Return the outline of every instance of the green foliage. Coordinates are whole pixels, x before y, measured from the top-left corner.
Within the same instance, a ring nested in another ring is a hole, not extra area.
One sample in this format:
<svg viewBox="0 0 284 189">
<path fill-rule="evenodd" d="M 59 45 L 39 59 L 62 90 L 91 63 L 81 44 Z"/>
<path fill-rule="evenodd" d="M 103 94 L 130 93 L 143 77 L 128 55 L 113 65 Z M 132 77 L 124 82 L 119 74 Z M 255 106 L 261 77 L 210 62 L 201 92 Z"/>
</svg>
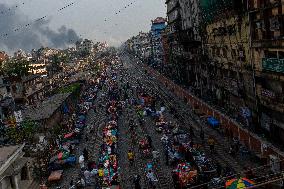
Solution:
<svg viewBox="0 0 284 189">
<path fill-rule="evenodd" d="M 76 83 L 72 84 L 68 86 L 58 89 L 56 93 L 72 93 L 78 91 L 80 88 L 80 84 L 79 83 Z"/>
<path fill-rule="evenodd" d="M 29 67 L 30 69 L 29 62 L 26 60 L 22 60 L 12 59 L 7 61 L 2 65 L 2 69 L 1 69 L 4 74 L 8 76 L 13 76 L 20 77 L 28 75 Z"/>
<path fill-rule="evenodd" d="M 8 128 L 8 129 L 7 133 L 9 138 L 13 140 L 14 142 L 19 143 L 23 142 L 24 140 L 27 141 L 31 141 L 33 138 L 34 132 L 36 131 L 36 127 L 37 125 L 34 121 L 28 120 L 24 120 L 19 126 L 13 127 Z"/>
</svg>

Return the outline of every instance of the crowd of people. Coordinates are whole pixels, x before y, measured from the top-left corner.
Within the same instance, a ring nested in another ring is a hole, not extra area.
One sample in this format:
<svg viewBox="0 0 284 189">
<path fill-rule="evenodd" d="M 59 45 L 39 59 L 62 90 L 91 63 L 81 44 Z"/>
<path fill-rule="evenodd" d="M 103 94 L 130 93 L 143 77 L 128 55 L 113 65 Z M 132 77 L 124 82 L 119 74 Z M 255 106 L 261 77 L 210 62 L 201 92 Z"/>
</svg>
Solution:
<svg viewBox="0 0 284 189">
<path fill-rule="evenodd" d="M 157 188 L 159 184 L 158 168 L 163 162 L 171 171 L 171 177 L 167 179 L 172 182 L 174 188 L 179 189 L 186 188 L 209 182 L 221 176 L 221 166 L 210 158 L 215 152 L 215 139 L 210 136 L 205 142 L 205 134 L 202 128 L 198 136 L 194 131 L 192 125 L 185 129 L 177 123 L 173 123 L 171 119 L 171 113 L 175 111 L 173 107 L 168 107 L 160 96 L 143 84 L 139 79 L 131 80 L 128 73 L 119 62 L 118 58 L 116 55 L 99 73 L 96 77 L 91 80 L 86 87 L 85 91 L 81 94 L 76 113 L 73 115 L 74 119 L 74 123 L 60 141 L 58 147 L 59 153 L 50 164 L 51 176 L 50 182 L 60 180 L 64 169 L 56 164 L 56 160 L 64 160 L 65 164 L 72 166 L 76 165 L 76 159 L 75 145 L 79 144 L 81 140 L 89 141 L 88 137 L 82 137 L 83 130 L 86 126 L 86 118 L 89 110 L 92 109 L 96 112 L 99 107 L 105 111 L 105 120 L 102 127 L 95 129 L 90 129 L 101 133 L 102 137 L 102 143 L 99 148 L 99 152 L 96 160 L 90 153 L 87 147 L 84 147 L 77 152 L 78 158 L 78 163 L 80 170 L 79 177 L 71 179 L 69 189 L 83 188 L 87 186 L 93 186 L 96 188 L 121 188 L 121 170 L 119 164 L 122 157 L 126 156 L 130 167 L 134 167 L 141 158 L 145 159 L 143 169 L 143 173 L 137 171 L 133 176 L 131 182 L 134 189 L 141 189 L 143 185 L 152 188 Z M 128 123 L 127 134 L 130 138 L 129 149 L 122 154 L 119 151 L 118 143 L 120 135 L 120 127 L 127 127 L 125 119 L 123 125 L 119 125 L 121 116 L 128 117 Z M 237 151 L 239 146 L 237 140 L 231 148 L 230 153 Z M 153 136 L 159 137 L 160 149 L 155 148 L 157 142 L 153 142 Z M 208 145 L 210 150 L 211 154 L 204 153 L 204 145 Z M 128 109 L 134 110 L 135 114 L 132 118 L 128 113 Z M 153 124 L 146 124 L 146 119 L 150 119 Z M 155 134 L 149 132 L 150 127 L 154 129 Z M 218 185 L 224 187 L 224 182 Z M 98 127 L 98 125 L 94 125 L 90 127 Z M 141 183 L 142 179 L 146 183 Z M 138 132 L 139 128 L 143 131 Z"/>
</svg>

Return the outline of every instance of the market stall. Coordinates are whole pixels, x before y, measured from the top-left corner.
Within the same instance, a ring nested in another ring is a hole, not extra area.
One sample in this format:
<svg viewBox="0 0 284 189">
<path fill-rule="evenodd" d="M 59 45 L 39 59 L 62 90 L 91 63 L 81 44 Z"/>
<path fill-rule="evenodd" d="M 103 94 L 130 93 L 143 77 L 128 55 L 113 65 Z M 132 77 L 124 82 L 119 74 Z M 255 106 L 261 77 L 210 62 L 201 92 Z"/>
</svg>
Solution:
<svg viewBox="0 0 284 189">
<path fill-rule="evenodd" d="M 196 185 L 197 183 L 197 176 L 198 178 L 197 170 L 193 168 L 193 166 L 189 163 L 182 163 L 177 165 L 176 169 L 173 170 L 172 174 L 176 174 L 172 176 L 177 179 L 174 180 L 176 186 L 177 185 L 181 188 L 185 188 Z"/>
<path fill-rule="evenodd" d="M 246 178 L 237 178 L 229 180 L 228 180 L 225 185 L 226 189 L 242 189 L 246 188 L 253 187 L 255 183 L 253 181 Z"/>
</svg>

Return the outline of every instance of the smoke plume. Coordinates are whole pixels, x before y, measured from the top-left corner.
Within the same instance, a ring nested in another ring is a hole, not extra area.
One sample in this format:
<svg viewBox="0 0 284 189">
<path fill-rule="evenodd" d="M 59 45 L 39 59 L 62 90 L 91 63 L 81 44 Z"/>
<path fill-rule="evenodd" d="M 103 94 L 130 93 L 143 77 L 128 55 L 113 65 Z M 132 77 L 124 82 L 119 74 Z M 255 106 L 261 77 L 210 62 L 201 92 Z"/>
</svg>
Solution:
<svg viewBox="0 0 284 189">
<path fill-rule="evenodd" d="M 17 49 L 22 49 L 28 52 L 32 49 L 36 49 L 45 46 L 56 48 L 64 48 L 70 44 L 74 44 L 75 40 L 76 41 L 80 39 L 74 30 L 66 28 L 66 26 L 62 26 L 56 31 L 49 27 L 49 20 L 43 19 L 39 21 L 34 21 L 23 15 L 19 12 L 19 9 L 15 10 L 15 8 L 8 7 L 8 6 L 0 2 L 0 12 L 3 12 L 7 14 L 0 14 L 0 51 L 4 50 L 10 53 L 19 50 Z M 21 28 L 19 30 L 15 31 L 17 28 Z M 6 34 L 8 36 L 2 36 Z M 31 24 L 29 25 L 26 27 L 27 24 Z"/>
</svg>

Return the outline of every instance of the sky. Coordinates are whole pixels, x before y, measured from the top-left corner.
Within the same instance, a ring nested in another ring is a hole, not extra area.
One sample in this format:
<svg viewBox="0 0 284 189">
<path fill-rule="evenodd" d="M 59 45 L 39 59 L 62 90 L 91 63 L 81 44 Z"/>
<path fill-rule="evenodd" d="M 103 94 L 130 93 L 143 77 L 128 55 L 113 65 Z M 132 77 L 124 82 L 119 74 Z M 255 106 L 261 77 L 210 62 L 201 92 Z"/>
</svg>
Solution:
<svg viewBox="0 0 284 189">
<path fill-rule="evenodd" d="M 151 21 L 157 17 L 166 17 L 166 11 L 165 0 L 72 0 L 1 0 L 1 4 L 6 6 L 4 8 L 0 6 L 0 10 L 5 10 L 4 14 L 0 14 L 0 35 L 9 32 L 9 36 L 4 43 L 0 36 L 0 47 L 9 51 L 14 50 L 17 46 L 17 37 L 24 39 L 19 39 L 20 43 L 19 47 L 28 49 L 32 46 L 38 46 L 42 43 L 43 46 L 48 45 L 57 47 L 69 45 L 70 39 L 69 42 L 59 40 L 66 38 L 87 38 L 96 41 L 105 41 L 114 46 L 118 46 L 133 35 L 137 35 L 141 31 L 150 31 Z M 33 25 L 13 33 L 13 29 L 19 27 L 16 25 L 24 25 L 32 21 Z M 37 36 L 37 40 L 32 45 L 28 45 L 27 41 L 33 41 L 33 36 Z M 75 3 L 64 10 L 58 11 L 61 8 L 73 2 Z M 34 24 L 34 20 L 42 17 L 47 16 L 38 23 Z M 1 27 L 1 22 L 5 24 L 4 20 L 10 23 Z M 8 32 L 4 29 L 11 26 Z M 11 47 L 8 45 L 14 42 L 15 44 Z M 21 32 L 25 33 L 24 36 Z"/>
</svg>

